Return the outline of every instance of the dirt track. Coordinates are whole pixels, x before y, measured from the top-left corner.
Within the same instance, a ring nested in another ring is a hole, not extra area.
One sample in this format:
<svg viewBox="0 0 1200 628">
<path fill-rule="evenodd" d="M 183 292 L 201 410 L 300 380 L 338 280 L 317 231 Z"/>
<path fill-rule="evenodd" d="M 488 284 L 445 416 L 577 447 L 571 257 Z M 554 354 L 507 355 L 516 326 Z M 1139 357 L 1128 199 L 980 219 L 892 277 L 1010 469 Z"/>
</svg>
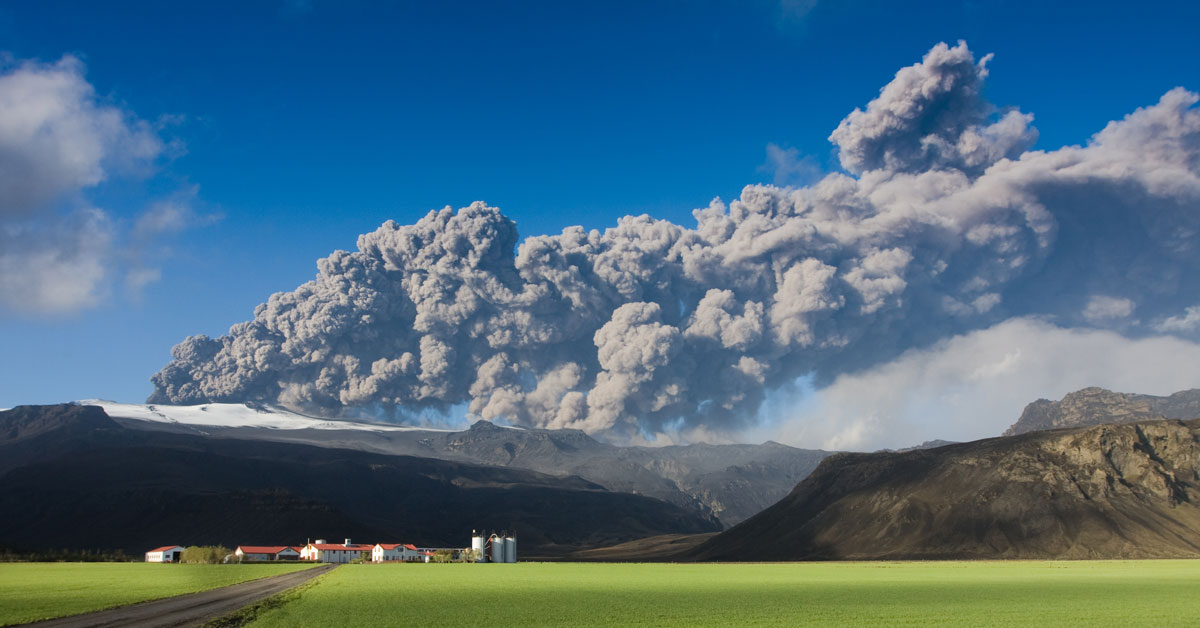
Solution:
<svg viewBox="0 0 1200 628">
<path fill-rule="evenodd" d="M 233 585 L 217 589 L 141 603 L 109 610 L 49 620 L 21 625 L 40 628 L 111 628 L 129 626 L 161 628 L 171 627 L 196 626 L 228 614 L 262 599 L 288 590 L 332 569 L 336 565 L 325 565 L 318 567 Z"/>
</svg>

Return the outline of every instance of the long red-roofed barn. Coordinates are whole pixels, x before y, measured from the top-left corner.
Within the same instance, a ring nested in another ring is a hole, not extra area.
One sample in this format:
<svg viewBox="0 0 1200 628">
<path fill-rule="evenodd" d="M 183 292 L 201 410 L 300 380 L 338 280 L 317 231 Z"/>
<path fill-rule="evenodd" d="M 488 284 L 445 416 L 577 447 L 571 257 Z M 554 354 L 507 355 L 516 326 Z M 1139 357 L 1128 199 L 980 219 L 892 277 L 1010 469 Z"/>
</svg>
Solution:
<svg viewBox="0 0 1200 628">
<path fill-rule="evenodd" d="M 241 561 L 262 561 L 285 560 L 298 560 L 301 556 L 300 549 L 293 546 L 255 546 L 243 545 L 236 548 L 235 553 Z"/>
<path fill-rule="evenodd" d="M 364 558 L 369 559 L 374 546 L 367 544 L 352 544 L 350 539 L 345 539 L 344 544 L 334 544 L 328 543 L 323 539 L 319 539 L 315 542 L 309 543 L 300 551 L 300 559 L 319 562 L 334 563 L 347 563 L 357 559 Z"/>
</svg>

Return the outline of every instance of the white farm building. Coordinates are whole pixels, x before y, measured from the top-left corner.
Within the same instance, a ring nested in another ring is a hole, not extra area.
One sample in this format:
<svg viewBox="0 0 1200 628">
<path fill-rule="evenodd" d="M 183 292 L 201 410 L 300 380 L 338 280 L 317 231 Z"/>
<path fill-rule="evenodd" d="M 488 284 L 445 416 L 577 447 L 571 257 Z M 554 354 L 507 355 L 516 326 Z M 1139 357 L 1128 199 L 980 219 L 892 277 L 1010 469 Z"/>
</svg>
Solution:
<svg viewBox="0 0 1200 628">
<path fill-rule="evenodd" d="M 396 544 L 376 544 L 372 551 L 371 560 L 376 563 L 387 562 L 428 562 L 431 552 L 421 550 L 411 544 Z"/>
<path fill-rule="evenodd" d="M 276 545 L 272 546 L 238 545 L 233 554 L 225 557 L 224 563 L 236 557 L 236 562 L 294 560 L 342 564 L 359 561 L 370 561 L 375 563 L 398 562 L 445 562 L 516 563 L 516 540 L 514 535 L 501 533 L 486 535 L 473 531 L 470 548 L 420 547 L 413 544 L 398 543 L 356 544 L 347 539 L 342 543 L 329 543 L 324 539 L 318 539 L 303 546 Z M 181 563 L 184 546 L 162 546 L 145 553 L 145 562 Z"/>
<path fill-rule="evenodd" d="M 180 562 L 184 547 L 175 545 L 177 546 L 164 546 L 146 552 L 145 557 L 145 562 L 166 563 L 176 563 Z"/>
<path fill-rule="evenodd" d="M 345 539 L 344 544 L 330 544 L 323 539 L 319 539 L 315 542 L 309 543 L 300 551 L 300 559 L 318 562 L 335 563 L 347 563 L 360 558 L 369 558 L 374 546 L 365 544 L 352 544 L 350 539 Z"/>
</svg>

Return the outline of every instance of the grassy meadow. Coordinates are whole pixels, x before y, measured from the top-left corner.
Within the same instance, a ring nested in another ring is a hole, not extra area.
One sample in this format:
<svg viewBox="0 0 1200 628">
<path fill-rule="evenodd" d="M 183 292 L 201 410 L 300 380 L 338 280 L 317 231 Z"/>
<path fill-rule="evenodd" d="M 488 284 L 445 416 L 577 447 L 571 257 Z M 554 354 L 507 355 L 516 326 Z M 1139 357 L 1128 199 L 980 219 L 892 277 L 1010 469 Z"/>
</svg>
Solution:
<svg viewBox="0 0 1200 628">
<path fill-rule="evenodd" d="M 522 563 L 507 565 L 418 564 L 342 565 L 283 605 L 260 613 L 251 627 L 356 626 L 778 626 L 1174 626 L 1195 625 L 1200 615 L 1200 561 L 966 562 L 731 564 L 620 564 Z"/>
<path fill-rule="evenodd" d="M 0 626 L 71 615 L 149 600 L 205 590 L 311 567 L 311 564 L 239 564 L 233 565 L 122 563 L 0 563 Z"/>
</svg>

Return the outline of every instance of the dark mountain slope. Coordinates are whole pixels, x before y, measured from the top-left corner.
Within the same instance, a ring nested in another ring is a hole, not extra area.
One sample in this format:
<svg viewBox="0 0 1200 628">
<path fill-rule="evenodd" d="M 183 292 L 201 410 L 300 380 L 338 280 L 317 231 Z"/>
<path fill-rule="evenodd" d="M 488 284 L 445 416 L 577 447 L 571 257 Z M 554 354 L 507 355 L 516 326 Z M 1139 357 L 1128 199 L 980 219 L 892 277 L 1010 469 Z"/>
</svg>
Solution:
<svg viewBox="0 0 1200 628">
<path fill-rule="evenodd" d="M 622 447 L 600 442 L 578 430 L 511 429 L 480 421 L 467 430 L 455 432 L 414 430 L 409 432 L 377 432 L 358 430 L 285 430 L 248 427 L 203 427 L 203 434 L 210 437 L 283 442 L 415 456 L 536 471 L 559 476 L 576 475 L 614 491 L 654 497 L 691 510 L 702 516 L 715 516 L 726 526 L 734 525 L 781 499 L 831 452 L 799 449 L 771 442 L 758 445 L 697 445 L 662 447 Z M 132 429 L 200 433 L 200 428 L 116 417 L 117 422 Z"/>
<path fill-rule="evenodd" d="M 310 537 L 349 538 L 365 541 L 392 540 L 444 546 L 464 546 L 472 527 L 512 528 L 520 535 L 523 553 L 563 550 L 665 533 L 713 531 L 720 528 L 716 521 L 650 497 L 613 493 L 578 477 L 556 477 L 520 469 L 499 468 L 412 457 L 278 443 L 245 441 L 126 429 L 87 408 L 49 405 L 40 409 L 19 408 L 0 414 L 0 544 L 25 551 L 52 548 L 121 548 L 135 553 L 160 544 L 299 543 Z M 18 428 L 18 424 L 42 426 L 37 430 Z"/>
<path fill-rule="evenodd" d="M 99 407 L 70 404 L 60 404 L 52 406 L 18 406 L 4 412 L 4 420 L 0 422 L 0 443 L 11 443 L 38 436 L 50 432 L 57 432 L 60 437 L 85 434 L 97 429 L 111 429 L 119 426 Z"/>
<path fill-rule="evenodd" d="M 1019 419 L 1003 433 L 1007 436 L 1041 430 L 1160 419 L 1187 419 L 1200 418 L 1200 389 L 1181 391 L 1165 397 L 1139 394 L 1119 393 L 1096 387 L 1090 387 L 1067 394 L 1061 401 L 1037 400 L 1027 405 Z"/>
<path fill-rule="evenodd" d="M 777 504 L 687 553 L 684 558 L 707 560 L 912 559 L 1200 557 L 1200 420 L 1192 421 L 1156 421 L 1034 433 L 900 453 L 840 454 L 824 460 L 817 470 Z"/>
</svg>

